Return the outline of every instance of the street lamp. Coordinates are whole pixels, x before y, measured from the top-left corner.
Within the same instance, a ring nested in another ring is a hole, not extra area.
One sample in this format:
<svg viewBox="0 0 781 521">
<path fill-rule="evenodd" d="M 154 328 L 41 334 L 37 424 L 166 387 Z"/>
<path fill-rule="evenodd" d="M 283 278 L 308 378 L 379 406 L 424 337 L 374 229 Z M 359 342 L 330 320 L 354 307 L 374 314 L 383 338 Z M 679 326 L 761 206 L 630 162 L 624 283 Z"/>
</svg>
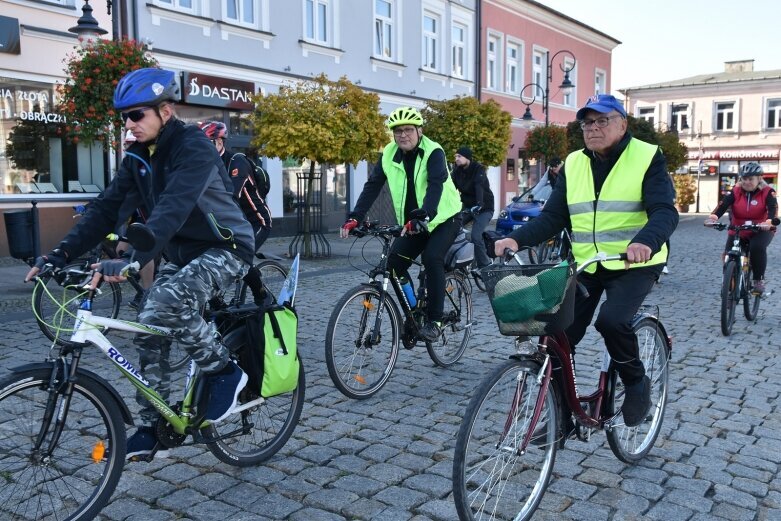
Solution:
<svg viewBox="0 0 781 521">
<path fill-rule="evenodd" d="M 76 34 L 80 38 L 82 47 L 89 47 L 93 43 L 101 36 L 108 33 L 108 31 L 100 27 L 98 22 L 92 14 L 93 9 L 89 4 L 89 0 L 85 0 L 84 6 L 82 8 L 83 15 L 77 20 L 77 25 L 67 30 Z"/>
<path fill-rule="evenodd" d="M 564 74 L 563 81 L 558 87 L 565 95 L 570 94 L 575 86 L 569 78 L 569 74 L 575 67 L 576 63 L 576 59 L 573 53 L 567 50 L 560 50 L 551 57 L 549 52 L 546 52 L 546 68 L 545 83 L 544 87 L 535 82 L 527 84 L 521 89 L 520 96 L 521 102 L 526 105 L 526 109 L 522 117 L 522 124 L 528 129 L 534 120 L 531 112 L 530 107 L 536 100 L 536 93 L 538 88 L 542 93 L 542 109 L 545 116 L 545 126 L 549 126 L 550 84 L 553 79 L 553 60 L 560 54 L 564 53 L 572 58 L 572 64 L 568 67 L 563 60 L 559 66 Z M 527 103 L 524 97 L 524 92 L 529 87 L 535 88 L 531 101 Z"/>
</svg>

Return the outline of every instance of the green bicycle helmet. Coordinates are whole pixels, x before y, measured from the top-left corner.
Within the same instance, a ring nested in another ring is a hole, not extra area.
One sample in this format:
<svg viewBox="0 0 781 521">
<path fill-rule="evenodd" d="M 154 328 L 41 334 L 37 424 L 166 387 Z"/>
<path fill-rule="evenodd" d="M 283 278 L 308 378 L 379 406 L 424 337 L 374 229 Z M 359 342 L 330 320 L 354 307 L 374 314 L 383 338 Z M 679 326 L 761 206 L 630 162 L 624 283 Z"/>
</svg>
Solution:
<svg viewBox="0 0 781 521">
<path fill-rule="evenodd" d="M 398 126 L 403 125 L 413 125 L 418 127 L 423 125 L 423 118 L 421 114 L 417 109 L 410 107 L 401 107 L 394 110 L 389 116 L 387 120 L 387 124 L 388 128 L 393 129 Z"/>
</svg>

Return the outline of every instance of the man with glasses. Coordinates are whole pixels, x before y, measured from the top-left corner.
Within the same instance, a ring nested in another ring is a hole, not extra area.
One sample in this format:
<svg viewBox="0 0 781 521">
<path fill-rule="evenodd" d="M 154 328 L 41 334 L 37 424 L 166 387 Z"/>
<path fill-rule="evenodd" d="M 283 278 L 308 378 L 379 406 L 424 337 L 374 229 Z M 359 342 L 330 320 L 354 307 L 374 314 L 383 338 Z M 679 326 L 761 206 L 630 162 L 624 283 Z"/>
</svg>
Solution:
<svg viewBox="0 0 781 521">
<path fill-rule="evenodd" d="M 426 341 L 434 341 L 440 336 L 445 294 L 445 279 L 444 256 L 460 229 L 461 199 L 448 173 L 445 154 L 440 145 L 422 134 L 423 118 L 419 111 L 410 107 L 402 107 L 393 111 L 386 122 L 393 135 L 393 141 L 385 147 L 353 209 L 340 231 L 340 236 L 346 239 L 350 230 L 358 226 L 387 182 L 398 224 L 405 223 L 405 234 L 393 243 L 388 266 L 399 278 L 409 278 L 407 271 L 413 259 L 422 254 L 422 262 L 426 270 L 426 286 L 428 297 L 427 322 L 418 334 Z"/>
<path fill-rule="evenodd" d="M 639 357 L 637 339 L 632 330 L 631 320 L 658 277 L 667 258 L 666 242 L 677 226 L 678 215 L 674 205 L 674 188 L 667 172 L 666 161 L 660 148 L 633 138 L 627 130 L 626 113 L 622 104 L 611 95 L 600 94 L 592 97 L 577 113 L 587 148 L 570 153 L 559 173 L 557 183 L 540 216 L 495 244 L 495 254 L 500 255 L 506 247 L 515 250 L 522 246 L 533 246 L 560 232 L 564 228 L 570 228 L 572 237 L 572 251 L 577 263 L 592 257 L 599 251 L 608 255 L 627 252 L 628 262 L 615 261 L 599 263 L 588 268 L 578 278 L 588 291 L 588 296 L 578 295 L 575 306 L 575 320 L 566 333 L 573 347 L 582 339 L 604 292 L 607 298 L 601 307 L 594 325 L 601 334 L 626 389 L 622 410 L 625 424 L 630 427 L 640 425 L 650 411 L 650 383 Z"/>
<path fill-rule="evenodd" d="M 124 209 L 141 208 L 147 217 L 146 224 L 156 237 L 153 250 L 135 253 L 134 259 L 141 267 L 165 250 L 169 262 L 163 266 L 149 291 L 137 318 L 144 324 L 167 327 L 176 331 L 178 340 L 206 376 L 205 397 L 199 410 L 210 421 L 219 422 L 230 414 L 247 379 L 216 336 L 211 326 L 201 317 L 200 310 L 221 288 L 230 284 L 238 274 L 243 274 L 252 260 L 254 241 L 252 229 L 233 198 L 232 184 L 216 149 L 199 129 L 176 118 L 173 103 L 179 99 L 179 87 L 175 72 L 147 67 L 130 72 L 119 81 L 114 94 L 114 106 L 137 141 L 128 149 L 116 176 L 75 227 L 52 252 L 38 259 L 25 280 L 30 280 L 46 262 L 61 268 L 96 244 L 126 218 Z M 140 368 L 152 386 L 167 400 L 170 389 L 169 341 L 147 335 L 138 335 L 134 342 L 139 346 Z M 142 396 L 139 400 L 143 425 L 127 440 L 127 457 L 164 456 L 155 434 L 154 425 L 160 415 Z M 107 282 L 126 281 L 129 257 L 123 256 L 118 259 L 102 261 L 94 266 Z"/>
</svg>

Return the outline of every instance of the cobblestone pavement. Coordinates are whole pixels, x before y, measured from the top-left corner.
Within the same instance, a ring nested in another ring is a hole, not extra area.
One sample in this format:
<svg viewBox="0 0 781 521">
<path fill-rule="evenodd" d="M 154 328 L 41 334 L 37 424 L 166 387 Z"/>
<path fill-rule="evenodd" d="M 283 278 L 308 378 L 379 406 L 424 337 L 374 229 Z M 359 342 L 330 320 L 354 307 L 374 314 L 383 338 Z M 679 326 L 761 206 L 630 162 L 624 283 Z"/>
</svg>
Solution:
<svg viewBox="0 0 781 521">
<path fill-rule="evenodd" d="M 295 521 L 358 520 L 456 520 L 450 481 L 455 437 L 467 403 L 480 378 L 512 352 L 512 338 L 499 336 L 485 294 L 475 293 L 476 326 L 471 345 L 461 363 L 448 370 L 435 367 L 423 349 L 403 350 L 389 384 L 374 398 L 360 402 L 345 398 L 332 386 L 324 362 L 324 334 L 334 301 L 364 277 L 341 259 L 305 262 L 299 285 L 300 347 L 307 373 L 306 404 L 297 429 L 284 449 L 264 465 L 239 470 L 219 462 L 203 447 L 176 448 L 169 459 L 127 465 L 118 488 L 100 520 L 250 520 L 287 519 Z M 663 322 L 674 339 L 669 407 L 660 438 L 648 458 L 634 466 L 616 460 L 600 432 L 589 442 L 570 441 L 558 455 L 553 479 L 535 520 L 781 520 L 781 410 L 778 405 L 781 342 L 775 333 L 780 326 L 779 291 L 766 296 L 756 324 L 739 315 L 732 337 L 722 337 L 719 326 L 720 251 L 726 236 L 701 226 L 702 216 L 685 216 L 673 238 L 670 271 L 650 295 L 647 303 L 660 305 Z M 5 368 L 44 357 L 46 346 L 26 311 L 4 312 L 0 350 L 0 365 Z M 592 329 L 578 349 L 578 375 L 586 380 L 598 369 L 600 339 Z M 781 239 L 770 246 L 769 288 L 776 288 L 781 280 Z M 132 411 L 137 411 L 129 384 L 113 379 Z M 87 364 L 107 375 L 105 362 L 89 356 Z"/>
</svg>

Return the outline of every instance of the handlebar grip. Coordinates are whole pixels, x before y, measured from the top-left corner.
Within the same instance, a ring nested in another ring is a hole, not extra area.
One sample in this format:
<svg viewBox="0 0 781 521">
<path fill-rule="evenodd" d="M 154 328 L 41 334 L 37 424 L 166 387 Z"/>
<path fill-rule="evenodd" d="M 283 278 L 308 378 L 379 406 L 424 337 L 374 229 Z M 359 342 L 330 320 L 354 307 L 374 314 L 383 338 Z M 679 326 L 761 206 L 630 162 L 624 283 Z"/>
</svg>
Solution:
<svg viewBox="0 0 781 521">
<path fill-rule="evenodd" d="M 625 252 L 619 254 L 620 258 L 619 260 L 623 261 L 627 261 L 628 259 L 627 253 Z"/>
<path fill-rule="evenodd" d="M 580 295 L 585 299 L 587 299 L 590 295 L 587 289 L 584 284 L 578 281 L 576 283 L 577 290 Z"/>
</svg>

